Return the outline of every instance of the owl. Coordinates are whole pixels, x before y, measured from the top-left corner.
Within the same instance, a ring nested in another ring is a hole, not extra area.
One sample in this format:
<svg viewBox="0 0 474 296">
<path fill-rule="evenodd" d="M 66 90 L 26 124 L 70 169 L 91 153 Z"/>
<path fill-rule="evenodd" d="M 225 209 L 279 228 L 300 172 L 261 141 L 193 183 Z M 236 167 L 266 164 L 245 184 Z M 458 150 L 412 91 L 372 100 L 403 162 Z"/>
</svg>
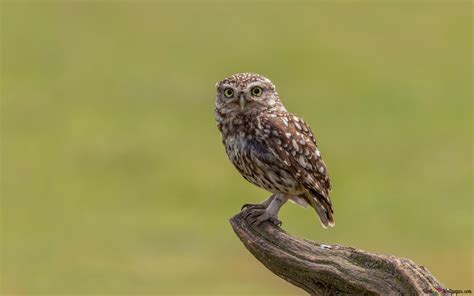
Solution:
<svg viewBox="0 0 474 296">
<path fill-rule="evenodd" d="M 259 204 L 247 204 L 242 208 L 247 208 L 246 217 L 251 224 L 259 224 L 267 220 L 280 227 L 281 222 L 278 218 L 279 208 L 289 200 L 303 207 L 312 206 L 318 215 L 323 228 L 334 227 L 333 211 L 330 196 L 331 184 L 327 169 L 310 127 L 300 118 L 287 111 L 279 97 L 274 84 L 267 78 L 261 75 L 252 73 L 239 73 L 226 78 L 216 84 L 215 116 L 218 128 L 222 136 L 222 141 L 229 159 L 244 178 L 251 183 L 270 192 L 270 196 Z"/>
</svg>

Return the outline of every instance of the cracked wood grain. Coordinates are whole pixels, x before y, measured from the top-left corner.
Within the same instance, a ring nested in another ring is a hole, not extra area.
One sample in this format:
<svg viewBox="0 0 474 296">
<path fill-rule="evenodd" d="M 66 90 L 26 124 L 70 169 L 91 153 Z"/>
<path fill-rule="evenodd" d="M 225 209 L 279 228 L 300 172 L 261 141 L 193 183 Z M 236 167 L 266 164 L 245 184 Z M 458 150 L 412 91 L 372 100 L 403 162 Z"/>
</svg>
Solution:
<svg viewBox="0 0 474 296">
<path fill-rule="evenodd" d="M 242 216 L 246 210 L 231 218 L 230 222 L 236 234 L 248 250 L 267 268 L 281 278 L 313 295 L 442 295 L 443 285 L 424 267 L 418 265 L 411 260 L 389 255 L 374 254 L 366 251 L 344 246 L 323 244 L 293 237 L 271 223 L 265 222 L 258 226 L 250 226 Z"/>
</svg>

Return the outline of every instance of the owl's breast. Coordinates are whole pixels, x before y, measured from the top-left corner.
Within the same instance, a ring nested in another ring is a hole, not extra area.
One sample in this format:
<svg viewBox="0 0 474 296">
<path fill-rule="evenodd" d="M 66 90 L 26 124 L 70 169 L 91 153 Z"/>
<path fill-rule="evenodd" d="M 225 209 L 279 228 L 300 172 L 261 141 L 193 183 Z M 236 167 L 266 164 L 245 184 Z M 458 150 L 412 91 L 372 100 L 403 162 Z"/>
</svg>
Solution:
<svg viewBox="0 0 474 296">
<path fill-rule="evenodd" d="M 257 171 L 265 170 L 269 163 L 275 163 L 275 157 L 264 144 L 258 141 L 250 135 L 238 134 L 226 138 L 225 143 L 225 148 L 229 158 L 233 164 L 244 177 L 251 182 L 259 186 L 256 176 Z M 265 164 L 259 159 L 266 159 Z"/>
<path fill-rule="evenodd" d="M 239 134 L 241 135 L 229 136 L 225 141 L 225 145 L 226 151 L 228 155 L 232 162 L 238 162 L 242 158 L 249 158 L 250 162 L 255 162 L 257 158 L 273 163 L 277 161 L 276 157 L 274 155 L 268 148 L 265 144 L 256 139 L 253 135 L 249 135 Z"/>
<path fill-rule="evenodd" d="M 227 137 L 224 142 L 226 151 L 230 160 L 233 164 L 246 180 L 260 187 L 272 192 L 296 192 L 298 184 L 287 169 L 263 142 L 250 135 L 239 134 Z"/>
</svg>

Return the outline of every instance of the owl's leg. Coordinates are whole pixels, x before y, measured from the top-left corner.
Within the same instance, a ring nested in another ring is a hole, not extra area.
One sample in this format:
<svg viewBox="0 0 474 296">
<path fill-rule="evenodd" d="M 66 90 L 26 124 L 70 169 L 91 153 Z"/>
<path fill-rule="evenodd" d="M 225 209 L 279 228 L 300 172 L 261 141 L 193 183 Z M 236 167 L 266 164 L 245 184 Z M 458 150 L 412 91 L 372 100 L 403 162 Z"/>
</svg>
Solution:
<svg viewBox="0 0 474 296">
<path fill-rule="evenodd" d="M 282 223 L 278 218 L 278 213 L 282 205 L 288 200 L 288 196 L 284 194 L 276 194 L 266 209 L 259 208 L 252 208 L 249 214 L 245 218 L 249 220 L 250 224 L 254 224 L 258 225 L 265 221 L 268 221 L 280 227 Z"/>
<path fill-rule="evenodd" d="M 245 204 L 241 207 L 241 211 L 243 211 L 244 209 L 257 208 L 261 208 L 259 209 L 266 208 L 270 205 L 271 201 L 275 198 L 276 194 L 272 194 L 272 195 L 268 197 L 268 198 L 264 200 L 259 204 Z"/>
<path fill-rule="evenodd" d="M 261 202 L 262 205 L 266 208 L 268 208 L 269 204 L 270 205 L 274 198 L 275 198 L 276 194 L 273 194 L 271 195 L 266 199 Z"/>
</svg>

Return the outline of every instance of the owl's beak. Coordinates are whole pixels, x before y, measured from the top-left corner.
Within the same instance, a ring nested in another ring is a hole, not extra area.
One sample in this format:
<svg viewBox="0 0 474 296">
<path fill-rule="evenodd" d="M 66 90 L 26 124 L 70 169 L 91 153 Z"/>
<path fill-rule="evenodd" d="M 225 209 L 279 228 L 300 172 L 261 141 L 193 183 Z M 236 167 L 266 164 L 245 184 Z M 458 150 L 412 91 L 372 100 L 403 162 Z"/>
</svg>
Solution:
<svg viewBox="0 0 474 296">
<path fill-rule="evenodd" d="M 247 102 L 244 94 L 242 94 L 244 93 L 240 94 L 239 99 L 239 104 L 241 108 L 241 109 L 245 109 L 244 108 Z"/>
</svg>

